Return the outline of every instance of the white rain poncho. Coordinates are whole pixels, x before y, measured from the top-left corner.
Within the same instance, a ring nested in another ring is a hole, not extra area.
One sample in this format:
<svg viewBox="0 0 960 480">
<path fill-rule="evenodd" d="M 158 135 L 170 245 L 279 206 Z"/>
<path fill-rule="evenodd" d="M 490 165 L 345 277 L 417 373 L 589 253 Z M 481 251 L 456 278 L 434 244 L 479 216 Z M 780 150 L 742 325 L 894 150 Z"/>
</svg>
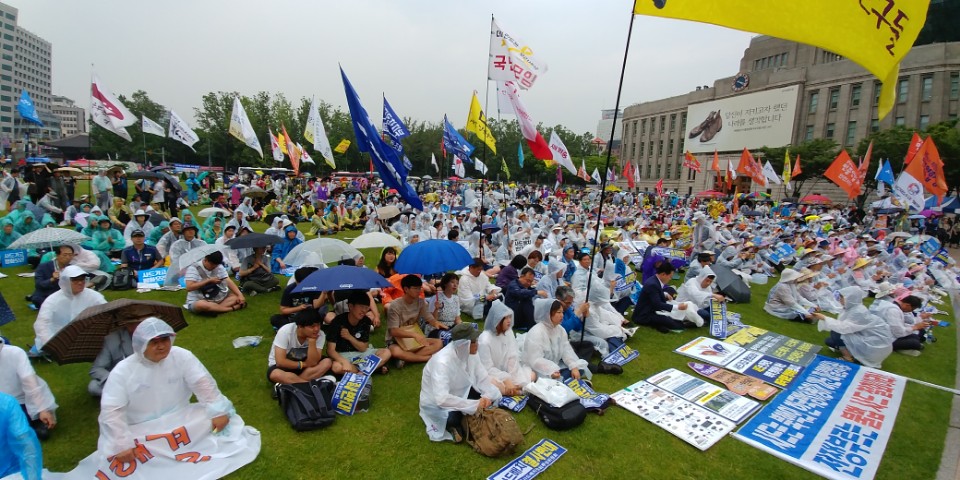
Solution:
<svg viewBox="0 0 960 480">
<path fill-rule="evenodd" d="M 40 480 L 43 476 L 41 447 L 36 435 L 24 416 L 20 413 L 20 407 L 14 399 L 7 395 L 0 394 L 0 416 L 3 420 L 0 424 L 0 477 L 7 478 L 8 474 L 15 478 L 22 478 L 28 480 Z"/>
<path fill-rule="evenodd" d="M 562 279 L 567 267 L 566 263 L 559 259 L 555 259 L 547 264 L 548 270 L 547 274 L 542 276 L 537 285 L 537 289 L 545 291 L 547 295 L 547 298 L 554 298 L 556 290 L 561 284 Z"/>
<path fill-rule="evenodd" d="M 550 318 L 550 308 L 556 300 L 550 299 L 534 299 L 534 316 L 536 323 L 525 336 L 522 358 L 523 363 L 528 366 L 540 377 L 549 377 L 563 368 L 588 370 L 588 363 L 578 357 L 569 342 L 566 330 L 559 325 L 554 325 Z"/>
<path fill-rule="evenodd" d="M 891 333 L 890 328 L 885 320 L 869 312 L 862 302 L 866 295 L 864 291 L 858 287 L 847 287 L 840 290 L 844 305 L 844 310 L 837 319 L 827 318 L 818 322 L 818 331 L 830 331 L 838 333 L 852 356 L 865 366 L 873 368 L 882 368 L 882 362 L 892 351 L 892 343 L 894 339 Z"/>
<path fill-rule="evenodd" d="M 779 318 L 784 319 L 791 320 L 802 314 L 806 314 L 809 309 L 816 307 L 813 303 L 808 301 L 801 296 L 797 290 L 797 286 L 795 281 L 784 281 L 781 279 L 770 291 L 764 306 L 764 310 L 768 313 Z"/>
<path fill-rule="evenodd" d="M 71 265 L 61 270 L 59 281 L 60 290 L 50 295 L 43 303 L 34 324 L 35 337 L 35 345 L 39 350 L 64 327 L 71 322 L 85 309 L 89 307 L 106 303 L 104 296 L 94 290 L 86 288 L 77 295 L 72 294 L 71 278 L 87 274 L 80 266 Z"/>
<path fill-rule="evenodd" d="M 625 320 L 610 304 L 610 290 L 604 281 L 592 284 L 589 294 L 589 315 L 586 321 L 586 333 L 604 340 L 615 337 L 625 341 L 626 335 L 621 326 Z M 608 349 L 602 349 L 600 352 L 601 356 L 606 356 Z"/>
<path fill-rule="evenodd" d="M 20 405 L 25 405 L 31 419 L 37 419 L 40 413 L 46 411 L 54 412 L 58 406 L 52 393 L 46 382 L 38 376 L 32 366 L 26 353 L 18 347 L 4 344 L 0 340 L 0 391 L 14 397 Z"/>
<path fill-rule="evenodd" d="M 703 308 L 708 307 L 711 299 L 714 294 L 712 283 L 705 288 L 702 286 L 707 277 L 713 276 L 715 279 L 715 274 L 709 266 L 703 267 L 695 278 L 688 279 L 678 290 L 677 300 L 680 302 L 691 302 L 699 308 Z"/>
<path fill-rule="evenodd" d="M 169 355 L 159 362 L 150 361 L 143 355 L 151 339 L 161 336 L 174 334 L 172 328 L 162 320 L 152 317 L 143 321 L 134 332 L 132 339 L 134 354 L 120 362 L 112 371 L 104 387 L 99 418 L 100 432 L 97 451 L 108 457 L 133 447 L 135 438 L 131 435 L 130 426 L 159 418 L 187 407 L 193 395 L 205 409 L 210 419 L 226 414 L 230 415 L 234 413 L 233 405 L 220 391 L 215 380 L 199 360 L 190 351 L 171 345 Z"/>
<path fill-rule="evenodd" d="M 509 380 L 515 385 L 521 387 L 531 381 L 531 370 L 520 362 L 519 347 L 512 328 L 512 318 L 515 312 L 499 300 L 495 300 L 491 306 L 484 325 L 484 331 L 479 338 L 478 357 L 495 383 Z M 507 322 L 505 333 L 499 334 L 496 330 L 497 326 L 506 317 L 511 317 Z"/>
<path fill-rule="evenodd" d="M 457 411 L 467 414 L 475 413 L 480 401 L 467 398 L 471 388 L 479 392 L 482 397 L 489 399 L 496 405 L 501 397 L 499 390 L 493 384 L 487 371 L 483 366 L 478 356 L 470 354 L 470 341 L 466 339 L 453 341 L 431 357 L 423 369 L 419 403 L 421 416 L 426 426 L 426 431 L 431 441 L 454 440 L 446 428 L 446 422 L 450 412 Z"/>
</svg>

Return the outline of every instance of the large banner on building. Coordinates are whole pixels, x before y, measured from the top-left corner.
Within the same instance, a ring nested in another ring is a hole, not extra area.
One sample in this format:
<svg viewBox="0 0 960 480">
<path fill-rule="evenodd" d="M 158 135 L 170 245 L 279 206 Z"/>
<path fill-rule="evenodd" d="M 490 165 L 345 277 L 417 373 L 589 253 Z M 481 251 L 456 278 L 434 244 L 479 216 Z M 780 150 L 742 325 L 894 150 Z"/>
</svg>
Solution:
<svg viewBox="0 0 960 480">
<path fill-rule="evenodd" d="M 791 143 L 799 91 L 799 85 L 746 94 L 688 106 L 686 130 L 684 134 L 684 145 L 681 151 L 689 151 L 696 153 L 719 151 L 740 151 L 745 148 L 753 149 L 765 146 L 780 147 Z"/>
</svg>

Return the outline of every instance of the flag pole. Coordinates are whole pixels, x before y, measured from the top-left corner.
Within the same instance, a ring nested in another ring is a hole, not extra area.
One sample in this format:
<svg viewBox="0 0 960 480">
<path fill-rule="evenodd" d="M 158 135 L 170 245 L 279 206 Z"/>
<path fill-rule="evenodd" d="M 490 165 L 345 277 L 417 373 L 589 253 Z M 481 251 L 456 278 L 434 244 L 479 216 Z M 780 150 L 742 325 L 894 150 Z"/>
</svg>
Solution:
<svg viewBox="0 0 960 480">
<path fill-rule="evenodd" d="M 616 124 L 618 117 L 626 66 L 634 21 L 635 17 L 633 6 L 635 2 L 631 2 L 630 18 L 627 37 L 625 45 L 615 104 L 614 115 L 608 145 L 606 160 L 606 169 L 609 171 L 612 154 L 612 148 L 609 148 L 614 139 L 616 128 Z M 601 175 L 600 200 L 597 215 L 597 220 L 595 228 L 593 247 L 591 251 L 591 258 L 595 257 L 596 251 L 597 253 L 602 220 L 602 211 L 606 194 L 606 186 L 607 180 L 605 175 Z M 595 266 L 592 261 L 588 275 L 588 279 L 585 298 L 589 299 L 589 295 L 592 285 L 593 271 Z M 581 335 L 581 342 L 585 338 L 586 317 L 582 318 Z"/>
<path fill-rule="evenodd" d="M 485 215 L 484 199 L 485 193 L 485 178 L 486 172 L 482 172 L 480 180 L 481 194 L 479 212 L 479 217 L 481 225 L 481 233 L 478 242 L 478 257 L 483 257 L 483 241 L 482 226 Z M 485 97 L 484 110 L 480 115 L 486 129 L 486 134 L 492 136 L 489 126 L 486 120 L 486 114 L 489 110 L 489 89 L 490 81 L 489 75 L 485 82 Z M 483 149 L 483 164 L 487 170 L 487 150 L 490 146 Z M 488 43 L 488 65 L 490 60 L 490 48 Z M 494 15 L 491 13 L 491 28 L 494 21 Z M 479 135 L 475 135 L 479 141 Z M 484 140 L 479 143 L 486 143 Z"/>
</svg>

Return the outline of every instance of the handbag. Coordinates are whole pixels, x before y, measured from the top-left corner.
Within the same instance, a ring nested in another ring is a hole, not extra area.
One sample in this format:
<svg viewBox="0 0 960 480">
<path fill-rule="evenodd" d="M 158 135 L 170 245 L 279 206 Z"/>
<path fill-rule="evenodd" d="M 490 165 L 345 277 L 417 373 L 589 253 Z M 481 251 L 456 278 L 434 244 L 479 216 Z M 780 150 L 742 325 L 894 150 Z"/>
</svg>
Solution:
<svg viewBox="0 0 960 480">
<path fill-rule="evenodd" d="M 276 388 L 278 401 L 292 428 L 297 431 L 310 431 L 331 425 L 335 420 L 335 416 L 330 407 L 335 385 L 331 380 L 321 378 L 302 383 L 278 385 Z"/>
</svg>

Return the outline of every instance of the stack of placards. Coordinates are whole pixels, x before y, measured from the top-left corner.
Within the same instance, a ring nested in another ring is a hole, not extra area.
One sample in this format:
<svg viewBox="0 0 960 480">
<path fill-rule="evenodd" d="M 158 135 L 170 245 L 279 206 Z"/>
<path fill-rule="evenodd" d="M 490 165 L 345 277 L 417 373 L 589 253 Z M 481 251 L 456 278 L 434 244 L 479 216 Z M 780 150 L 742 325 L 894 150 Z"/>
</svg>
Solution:
<svg viewBox="0 0 960 480">
<path fill-rule="evenodd" d="M 725 341 L 704 337 L 699 337 L 675 350 L 675 352 L 702 361 L 759 379 L 779 388 L 788 388 L 803 369 L 803 364 L 799 364 L 745 348 L 731 341 L 742 332 L 754 328 L 750 327 L 728 337 Z M 807 343 L 776 335 L 786 340 L 805 344 L 802 348 L 809 350 L 820 348 Z M 811 359 L 804 358 L 807 364 Z M 792 356 L 789 352 L 786 356 Z"/>
<path fill-rule="evenodd" d="M 804 366 L 808 365 L 822 348 L 821 346 L 784 336 L 758 327 L 749 326 L 727 337 L 726 341 L 756 352 L 778 359 Z"/>
<path fill-rule="evenodd" d="M 727 419 L 739 424 L 760 407 L 760 403 L 675 369 L 668 369 L 647 379 L 646 382 L 654 384 L 702 407 L 712 411 Z"/>
</svg>

